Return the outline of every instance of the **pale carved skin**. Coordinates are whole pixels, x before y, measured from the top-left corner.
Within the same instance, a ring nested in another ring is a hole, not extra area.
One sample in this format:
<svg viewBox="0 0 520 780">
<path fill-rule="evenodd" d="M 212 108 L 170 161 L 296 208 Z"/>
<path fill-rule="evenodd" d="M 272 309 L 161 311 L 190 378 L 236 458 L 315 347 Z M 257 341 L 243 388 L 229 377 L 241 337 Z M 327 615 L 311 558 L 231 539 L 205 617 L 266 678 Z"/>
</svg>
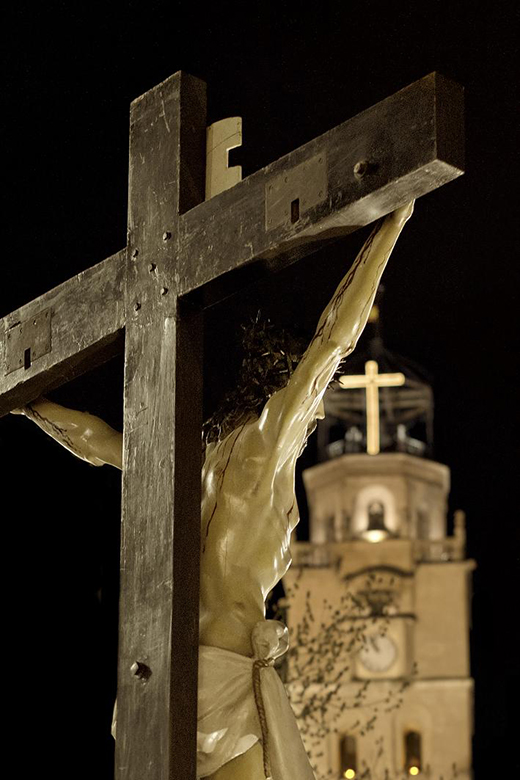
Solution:
<svg viewBox="0 0 520 780">
<path fill-rule="evenodd" d="M 265 598 L 290 566 L 289 545 L 291 534 L 299 520 L 294 488 L 295 464 L 317 419 L 323 416 L 323 396 L 341 360 L 351 353 L 367 322 L 382 273 L 402 228 L 413 212 L 413 202 L 378 222 L 320 319 L 315 335 L 286 387 L 273 394 L 266 404 L 259 418 L 252 417 L 222 440 L 207 446 L 202 474 L 200 631 L 200 644 L 219 647 L 248 656 L 252 655 L 250 638 L 253 626 L 265 617 Z M 77 456 L 95 465 L 109 464 L 122 469 L 122 436 L 97 417 L 64 408 L 44 398 L 16 412 L 29 417 Z M 215 780 L 263 780 L 262 751 L 258 743 L 248 752 L 225 765 L 211 777 Z"/>
</svg>

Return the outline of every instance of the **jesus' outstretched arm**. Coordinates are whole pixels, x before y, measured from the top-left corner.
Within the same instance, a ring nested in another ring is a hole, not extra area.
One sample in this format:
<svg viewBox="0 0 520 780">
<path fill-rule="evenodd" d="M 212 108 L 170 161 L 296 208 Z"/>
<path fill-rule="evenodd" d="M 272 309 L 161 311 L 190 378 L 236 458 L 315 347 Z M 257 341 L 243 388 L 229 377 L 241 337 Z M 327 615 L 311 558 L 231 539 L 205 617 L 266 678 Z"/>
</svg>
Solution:
<svg viewBox="0 0 520 780">
<path fill-rule="evenodd" d="M 35 422 L 38 426 L 72 453 L 78 457 L 96 466 L 109 464 L 119 469 L 122 469 L 122 434 L 112 428 L 100 418 L 91 414 L 67 408 L 42 397 L 22 408 L 16 409 L 13 413 L 23 415 Z"/>
<path fill-rule="evenodd" d="M 322 397 L 341 361 L 353 351 L 368 319 L 383 272 L 401 231 L 413 212 L 414 201 L 378 221 L 352 266 L 340 283 L 333 297 L 321 316 L 314 337 L 285 388 L 274 395 L 264 409 L 264 426 L 274 434 L 277 446 L 272 456 L 290 452 L 293 446 L 298 446 L 308 428 L 319 414 Z"/>
</svg>

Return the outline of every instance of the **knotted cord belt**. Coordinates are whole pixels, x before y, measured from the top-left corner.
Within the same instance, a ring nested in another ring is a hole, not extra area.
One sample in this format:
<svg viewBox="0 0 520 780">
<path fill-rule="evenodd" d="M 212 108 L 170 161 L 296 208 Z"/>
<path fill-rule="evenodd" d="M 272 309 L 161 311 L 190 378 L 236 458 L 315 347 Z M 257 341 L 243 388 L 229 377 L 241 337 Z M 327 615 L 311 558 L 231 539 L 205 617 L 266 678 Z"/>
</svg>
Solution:
<svg viewBox="0 0 520 780">
<path fill-rule="evenodd" d="M 261 687 L 261 670 L 274 665 L 274 659 L 256 659 L 253 663 L 253 691 L 261 728 L 262 736 L 263 765 L 264 773 L 266 780 L 272 780 L 268 740 L 268 727 Z"/>
</svg>

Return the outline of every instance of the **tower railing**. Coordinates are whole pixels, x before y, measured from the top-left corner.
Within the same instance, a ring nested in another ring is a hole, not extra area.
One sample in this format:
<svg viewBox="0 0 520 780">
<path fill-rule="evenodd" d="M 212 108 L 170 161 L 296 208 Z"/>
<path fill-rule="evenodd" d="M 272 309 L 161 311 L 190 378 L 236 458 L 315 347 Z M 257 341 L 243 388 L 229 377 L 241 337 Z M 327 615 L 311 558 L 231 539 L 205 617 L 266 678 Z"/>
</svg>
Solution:
<svg viewBox="0 0 520 780">
<path fill-rule="evenodd" d="M 465 535 L 456 527 L 454 536 L 445 537 L 438 539 L 408 539 L 412 546 L 413 558 L 416 563 L 430 563 L 460 561 L 465 559 Z M 297 542 L 291 546 L 291 550 L 293 561 L 293 566 L 308 568 L 326 568 L 337 564 L 344 554 L 348 554 L 346 550 L 341 549 L 343 544 L 360 540 L 352 538 L 339 542 L 326 542 L 322 543 L 304 542 Z M 394 540 L 385 540 L 376 544 L 392 544 Z"/>
</svg>

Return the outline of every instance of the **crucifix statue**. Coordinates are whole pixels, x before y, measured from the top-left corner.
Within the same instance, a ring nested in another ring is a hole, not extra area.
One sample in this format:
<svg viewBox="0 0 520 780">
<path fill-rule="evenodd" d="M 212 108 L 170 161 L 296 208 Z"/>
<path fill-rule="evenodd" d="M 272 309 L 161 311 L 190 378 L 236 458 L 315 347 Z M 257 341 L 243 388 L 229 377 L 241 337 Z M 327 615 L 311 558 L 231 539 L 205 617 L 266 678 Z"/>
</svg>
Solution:
<svg viewBox="0 0 520 780">
<path fill-rule="evenodd" d="M 433 74 L 204 202 L 205 89 L 199 80 L 178 73 L 131 104 L 128 247 L 3 319 L 4 370 L 0 390 L 0 414 L 20 408 L 71 451 L 97 466 L 107 462 L 123 470 L 118 718 L 115 772 L 119 780 L 194 780 L 195 776 L 224 780 L 313 778 L 273 661 L 287 647 L 286 628 L 265 618 L 264 598 L 290 565 L 289 539 L 298 519 L 294 490 L 294 464 L 322 410 L 321 398 L 340 361 L 352 351 L 369 315 L 380 277 L 398 236 L 411 213 L 413 200 L 462 173 L 461 96 L 459 87 Z M 257 410 L 238 409 L 227 428 L 201 448 L 201 318 L 204 307 L 329 241 L 376 220 L 374 229 L 322 315 L 309 347 Z M 123 328 L 125 356 L 125 422 L 122 436 L 96 418 L 35 398 L 108 358 L 121 348 Z"/>
</svg>

